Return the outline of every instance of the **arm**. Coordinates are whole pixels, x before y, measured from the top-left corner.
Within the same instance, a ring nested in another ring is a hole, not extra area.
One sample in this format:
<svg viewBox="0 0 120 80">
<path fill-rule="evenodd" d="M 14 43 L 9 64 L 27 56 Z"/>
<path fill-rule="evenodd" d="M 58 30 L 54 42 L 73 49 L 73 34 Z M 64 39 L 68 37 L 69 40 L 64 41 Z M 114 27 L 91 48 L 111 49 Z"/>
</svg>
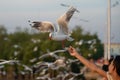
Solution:
<svg viewBox="0 0 120 80">
<path fill-rule="evenodd" d="M 92 70 L 95 71 L 102 76 L 106 78 L 107 78 L 106 72 L 99 68 L 93 63 L 90 62 L 86 59 L 80 55 L 79 54 L 75 49 L 76 48 L 74 48 L 70 46 L 68 50 L 70 54 L 78 59 L 86 66 Z"/>
</svg>

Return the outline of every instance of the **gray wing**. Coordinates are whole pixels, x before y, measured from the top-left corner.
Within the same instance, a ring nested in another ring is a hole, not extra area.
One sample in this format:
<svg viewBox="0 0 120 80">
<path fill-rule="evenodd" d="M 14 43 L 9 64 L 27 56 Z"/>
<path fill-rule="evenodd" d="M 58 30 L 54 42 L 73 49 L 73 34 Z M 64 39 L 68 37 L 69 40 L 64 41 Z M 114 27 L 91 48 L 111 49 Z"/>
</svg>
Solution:
<svg viewBox="0 0 120 80">
<path fill-rule="evenodd" d="M 69 34 L 68 29 L 68 24 L 71 18 L 76 10 L 76 8 L 72 7 L 70 7 L 67 12 L 58 18 L 57 21 L 59 26 L 59 30 L 63 30 L 61 31 L 65 34 Z"/>
<path fill-rule="evenodd" d="M 54 26 L 51 22 L 47 21 L 43 21 L 39 22 L 35 21 L 36 22 L 31 22 L 33 23 L 32 27 L 37 29 L 42 32 L 53 32 L 54 30 Z"/>
</svg>

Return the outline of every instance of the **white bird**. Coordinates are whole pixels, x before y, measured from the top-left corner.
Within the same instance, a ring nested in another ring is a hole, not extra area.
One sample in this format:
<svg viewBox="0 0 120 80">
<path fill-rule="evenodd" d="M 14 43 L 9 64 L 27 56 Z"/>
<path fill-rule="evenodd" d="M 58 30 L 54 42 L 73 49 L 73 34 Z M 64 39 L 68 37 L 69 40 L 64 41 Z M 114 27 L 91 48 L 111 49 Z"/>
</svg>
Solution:
<svg viewBox="0 0 120 80">
<path fill-rule="evenodd" d="M 44 58 L 50 56 L 54 57 L 56 59 L 60 58 L 59 57 L 59 56 L 55 54 L 57 53 L 64 52 L 68 50 L 66 49 L 62 50 L 56 50 L 52 52 L 49 52 L 40 56 L 39 58 L 34 58 L 30 60 L 30 62 L 34 62 L 38 60 L 39 59 Z"/>
<path fill-rule="evenodd" d="M 15 60 L 10 60 L 6 61 L 8 60 L 2 60 L 4 61 L 0 62 L 0 66 L 1 65 L 12 63 L 16 63 L 15 62 L 17 63 L 19 61 Z"/>
<path fill-rule="evenodd" d="M 58 41 L 62 41 L 62 45 L 64 48 L 64 41 L 66 40 L 71 41 L 75 40 L 74 39 L 70 37 L 70 33 L 71 34 L 68 30 L 68 24 L 75 11 L 78 12 L 78 10 L 76 8 L 72 7 L 70 7 L 66 13 L 65 13 L 57 19 L 58 26 L 55 26 L 52 22 L 46 21 L 36 22 L 38 21 L 32 22 L 33 24 L 34 25 L 30 24 L 32 27 L 37 29 L 41 32 L 50 32 L 49 37 L 50 39 Z"/>
</svg>

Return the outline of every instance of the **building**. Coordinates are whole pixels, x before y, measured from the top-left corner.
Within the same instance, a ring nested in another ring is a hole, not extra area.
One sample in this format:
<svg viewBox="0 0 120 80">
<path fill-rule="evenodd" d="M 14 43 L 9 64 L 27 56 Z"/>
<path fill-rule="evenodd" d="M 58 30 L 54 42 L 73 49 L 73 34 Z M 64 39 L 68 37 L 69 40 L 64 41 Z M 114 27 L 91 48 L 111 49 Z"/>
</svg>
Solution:
<svg viewBox="0 0 120 80">
<path fill-rule="evenodd" d="M 110 54 L 115 56 L 116 55 L 120 55 L 120 43 L 111 43 L 111 44 L 110 48 L 111 46 L 110 50 Z M 104 50 L 105 52 L 103 53 L 107 53 L 107 44 L 104 44 Z M 106 54 L 103 55 L 108 56 Z"/>
<path fill-rule="evenodd" d="M 110 50 L 111 54 L 112 55 L 120 55 L 120 43 L 111 43 L 111 52 Z"/>
</svg>

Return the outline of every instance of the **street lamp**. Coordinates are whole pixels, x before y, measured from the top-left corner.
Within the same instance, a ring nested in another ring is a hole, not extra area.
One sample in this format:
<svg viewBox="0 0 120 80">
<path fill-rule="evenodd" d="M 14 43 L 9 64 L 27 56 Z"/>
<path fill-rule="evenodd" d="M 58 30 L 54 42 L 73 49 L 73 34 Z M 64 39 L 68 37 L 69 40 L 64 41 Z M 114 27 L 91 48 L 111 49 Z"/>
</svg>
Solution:
<svg viewBox="0 0 120 80">
<path fill-rule="evenodd" d="M 111 33 L 111 0 L 108 0 L 108 2 L 107 6 L 108 4 L 107 9 L 107 31 L 106 36 L 107 34 L 107 40 L 104 44 L 104 59 L 108 59 L 106 60 L 110 59 L 110 48 L 111 44 L 110 46 L 111 40 L 110 41 Z"/>
<path fill-rule="evenodd" d="M 106 45 L 108 45 L 103 47 L 105 47 L 104 50 L 105 48 L 104 58 L 106 59 L 110 59 L 111 53 L 110 54 L 111 44 L 111 8 L 112 8 L 118 5 L 119 3 L 117 0 L 116 3 L 111 6 L 111 0 L 108 0 L 107 14 L 107 41 Z M 107 46 L 107 50 L 106 48 Z"/>
<path fill-rule="evenodd" d="M 111 44 L 110 46 L 111 42 L 111 0 L 108 0 L 108 4 L 107 15 L 107 59 L 110 59 L 110 52 Z"/>
</svg>

